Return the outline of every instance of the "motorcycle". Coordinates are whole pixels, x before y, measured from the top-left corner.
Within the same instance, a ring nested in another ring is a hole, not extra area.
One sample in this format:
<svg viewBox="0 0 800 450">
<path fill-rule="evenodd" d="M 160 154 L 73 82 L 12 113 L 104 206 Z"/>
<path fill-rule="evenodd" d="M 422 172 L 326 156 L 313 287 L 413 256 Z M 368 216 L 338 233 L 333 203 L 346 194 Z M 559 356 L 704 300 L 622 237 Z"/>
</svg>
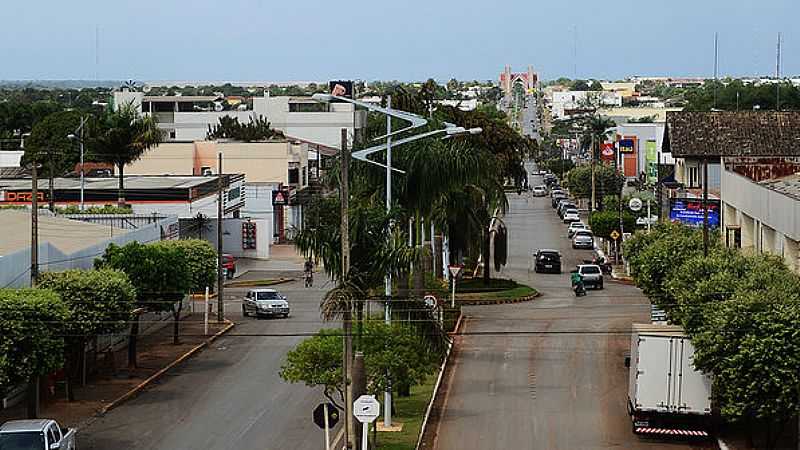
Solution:
<svg viewBox="0 0 800 450">
<path fill-rule="evenodd" d="M 588 294 L 587 293 L 585 287 L 583 283 L 577 283 L 573 286 L 573 290 L 574 292 L 576 297 L 584 296 Z"/>
<path fill-rule="evenodd" d="M 313 275 L 311 271 L 308 271 L 304 272 L 304 284 L 306 288 L 309 288 L 313 286 Z"/>
</svg>

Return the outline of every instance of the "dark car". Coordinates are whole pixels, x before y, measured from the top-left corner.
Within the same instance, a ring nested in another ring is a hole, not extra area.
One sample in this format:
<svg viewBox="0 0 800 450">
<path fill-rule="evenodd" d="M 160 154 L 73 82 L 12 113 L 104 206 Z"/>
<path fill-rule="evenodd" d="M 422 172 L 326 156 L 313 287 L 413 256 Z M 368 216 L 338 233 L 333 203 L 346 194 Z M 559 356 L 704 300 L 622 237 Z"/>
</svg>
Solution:
<svg viewBox="0 0 800 450">
<path fill-rule="evenodd" d="M 564 193 L 559 193 L 552 196 L 551 204 L 553 208 L 556 208 L 561 200 L 568 200 L 568 196 Z"/>
<path fill-rule="evenodd" d="M 534 271 L 537 273 L 542 273 L 547 272 L 560 274 L 562 270 L 561 265 L 561 256 L 559 251 L 548 249 L 541 249 L 533 254 L 535 260 L 534 267 Z"/>
</svg>

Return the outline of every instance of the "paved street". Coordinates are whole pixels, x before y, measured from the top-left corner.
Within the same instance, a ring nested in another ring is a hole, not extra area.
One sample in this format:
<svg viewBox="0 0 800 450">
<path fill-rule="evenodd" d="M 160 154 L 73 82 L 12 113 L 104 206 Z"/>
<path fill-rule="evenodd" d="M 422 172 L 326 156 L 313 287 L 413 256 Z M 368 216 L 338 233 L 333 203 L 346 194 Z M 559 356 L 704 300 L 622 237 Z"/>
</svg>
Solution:
<svg viewBox="0 0 800 450">
<path fill-rule="evenodd" d="M 241 302 L 235 300 L 244 294 L 245 289 L 226 289 L 227 309 L 237 325 L 229 334 L 164 378 L 155 386 L 81 431 L 81 448 L 96 450 L 188 450 L 205 449 L 212 450 L 319 449 L 323 444 L 323 433 L 311 421 L 311 410 L 324 398 L 320 390 L 313 390 L 303 385 L 290 385 L 279 379 L 278 372 L 286 354 L 303 336 L 256 336 L 260 334 L 276 334 L 280 335 L 317 332 L 323 325 L 319 313 L 319 302 L 323 293 L 323 284 L 319 278 L 313 289 L 304 289 L 299 281 L 275 286 L 288 296 L 293 314 L 287 319 L 265 319 L 241 318 Z"/>
<path fill-rule="evenodd" d="M 513 305 L 473 307 L 466 310 L 465 333 L 489 333 L 463 336 L 456 360 L 455 370 L 440 429 L 437 449 L 450 450 L 470 448 L 493 449 L 632 449 L 689 448 L 684 445 L 641 440 L 632 434 L 626 407 L 627 370 L 624 366 L 624 355 L 629 349 L 628 331 L 632 322 L 645 322 L 649 317 L 645 299 L 636 288 L 607 280 L 603 291 L 591 290 L 586 297 L 575 298 L 570 288 L 569 270 L 590 256 L 590 251 L 572 250 L 566 235 L 566 226 L 559 221 L 547 198 L 528 198 L 512 195 L 506 222 L 510 232 L 509 263 L 503 274 L 536 287 L 543 295 L 532 302 Z M 529 271 L 530 255 L 535 248 L 554 248 L 562 251 L 564 274 L 539 274 Z M 531 185 L 540 184 L 541 179 L 532 179 Z"/>
</svg>

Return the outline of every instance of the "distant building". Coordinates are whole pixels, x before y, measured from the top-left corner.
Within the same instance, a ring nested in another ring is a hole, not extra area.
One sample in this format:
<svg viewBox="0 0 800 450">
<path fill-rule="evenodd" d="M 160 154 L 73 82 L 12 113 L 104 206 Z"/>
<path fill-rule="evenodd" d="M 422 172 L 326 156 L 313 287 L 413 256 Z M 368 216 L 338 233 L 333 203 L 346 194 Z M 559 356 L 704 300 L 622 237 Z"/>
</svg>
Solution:
<svg viewBox="0 0 800 450">
<path fill-rule="evenodd" d="M 347 103 L 319 103 L 309 97 L 265 96 L 253 97 L 251 107 L 240 97 L 225 98 L 221 96 L 149 96 L 142 92 L 123 90 L 114 92 L 113 104 L 116 109 L 125 104 L 131 104 L 139 113 L 152 115 L 157 119 L 160 128 L 164 130 L 168 141 L 194 142 L 205 139 L 210 126 L 216 125 L 223 116 L 237 118 L 242 124 L 259 117 L 265 117 L 274 129 L 281 131 L 288 136 L 323 145 L 338 148 L 341 140 L 341 129 L 348 129 L 348 136 L 352 137 L 356 130 L 365 127 L 366 115 L 361 111 L 355 112 L 354 105 Z M 234 104 L 233 109 L 224 110 Z"/>
<path fill-rule="evenodd" d="M 622 106 L 622 96 L 618 93 L 614 92 L 592 91 L 552 91 L 551 109 L 553 117 L 557 119 L 563 119 L 572 116 L 594 111 L 597 107 L 604 108 Z"/>
<path fill-rule="evenodd" d="M 608 82 L 604 81 L 600 82 L 604 92 L 611 92 L 620 94 L 624 98 L 633 97 L 636 92 L 636 83 L 632 82 Z"/>
<path fill-rule="evenodd" d="M 499 77 L 499 83 L 503 92 L 506 97 L 511 97 L 515 85 L 520 85 L 523 89 L 525 93 L 529 93 L 533 91 L 538 84 L 539 79 L 538 74 L 534 71 L 532 66 L 528 66 L 527 71 L 520 73 L 511 73 L 511 66 L 506 65 Z"/>
</svg>

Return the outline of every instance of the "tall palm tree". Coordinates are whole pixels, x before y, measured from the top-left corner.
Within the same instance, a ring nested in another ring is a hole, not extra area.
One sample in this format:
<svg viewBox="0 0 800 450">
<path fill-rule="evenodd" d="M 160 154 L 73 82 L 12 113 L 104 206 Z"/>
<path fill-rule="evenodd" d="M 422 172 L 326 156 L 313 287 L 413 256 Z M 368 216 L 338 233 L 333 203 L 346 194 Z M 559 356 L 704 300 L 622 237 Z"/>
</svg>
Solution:
<svg viewBox="0 0 800 450">
<path fill-rule="evenodd" d="M 124 167 L 140 158 L 143 153 L 163 142 L 164 134 L 163 130 L 159 129 L 155 118 L 151 116 L 142 116 L 135 110 L 131 104 L 121 105 L 117 110 L 105 113 L 98 122 L 92 135 L 90 150 L 94 158 L 100 161 L 112 164 L 117 168 L 119 177 L 118 202 L 121 208 L 125 203 L 124 192 Z"/>
<path fill-rule="evenodd" d="M 590 212 L 593 212 L 597 205 L 595 182 L 595 169 L 596 161 L 599 157 L 601 144 L 610 134 L 610 128 L 614 127 L 616 123 L 608 117 L 597 114 L 588 117 L 584 122 L 584 135 L 591 144 L 590 152 L 591 158 L 591 178 L 592 182 Z"/>
</svg>

